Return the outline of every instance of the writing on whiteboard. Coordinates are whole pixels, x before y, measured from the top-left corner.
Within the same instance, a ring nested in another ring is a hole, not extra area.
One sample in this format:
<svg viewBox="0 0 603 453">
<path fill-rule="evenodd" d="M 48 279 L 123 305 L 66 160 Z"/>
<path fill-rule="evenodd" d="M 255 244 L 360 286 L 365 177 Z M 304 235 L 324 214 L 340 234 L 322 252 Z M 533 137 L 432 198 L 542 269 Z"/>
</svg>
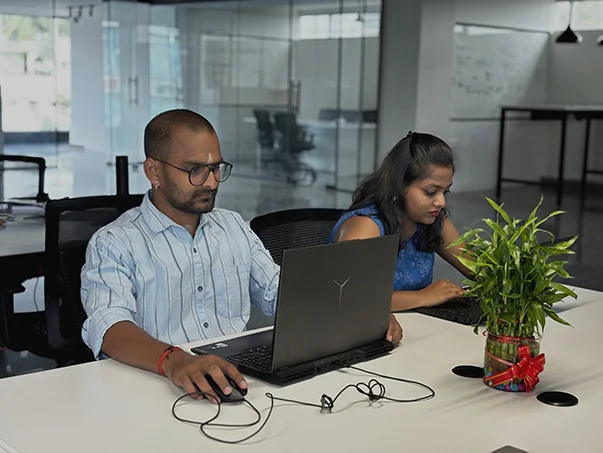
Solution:
<svg viewBox="0 0 603 453">
<path fill-rule="evenodd" d="M 499 116 L 500 104 L 519 104 L 531 102 L 544 102 L 546 98 L 548 45 L 549 41 L 548 35 L 543 33 L 521 32 L 510 30 L 471 26 L 456 26 L 452 78 L 451 118 L 495 118 Z"/>
</svg>

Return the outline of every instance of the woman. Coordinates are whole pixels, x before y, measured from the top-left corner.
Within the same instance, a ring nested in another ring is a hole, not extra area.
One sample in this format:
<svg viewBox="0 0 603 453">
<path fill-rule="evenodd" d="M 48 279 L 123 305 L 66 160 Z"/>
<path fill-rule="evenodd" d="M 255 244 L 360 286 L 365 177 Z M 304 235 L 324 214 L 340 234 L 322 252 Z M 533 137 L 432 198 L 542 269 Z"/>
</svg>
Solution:
<svg viewBox="0 0 603 453">
<path fill-rule="evenodd" d="M 465 276 L 470 277 L 470 271 L 454 257 L 460 254 L 462 245 L 448 249 L 449 245 L 458 238 L 459 234 L 448 217 L 446 209 L 446 195 L 451 188 L 454 170 L 453 153 L 446 143 L 433 135 L 409 132 L 407 136 L 395 145 L 386 157 L 378 170 L 369 177 L 354 192 L 352 205 L 335 226 L 331 238 L 331 242 L 370 238 L 390 234 L 401 233 L 400 249 L 397 261 L 392 302 L 392 312 L 437 305 L 462 295 L 464 291 L 461 287 L 447 280 L 433 281 L 434 252 L 436 252 Z"/>
</svg>

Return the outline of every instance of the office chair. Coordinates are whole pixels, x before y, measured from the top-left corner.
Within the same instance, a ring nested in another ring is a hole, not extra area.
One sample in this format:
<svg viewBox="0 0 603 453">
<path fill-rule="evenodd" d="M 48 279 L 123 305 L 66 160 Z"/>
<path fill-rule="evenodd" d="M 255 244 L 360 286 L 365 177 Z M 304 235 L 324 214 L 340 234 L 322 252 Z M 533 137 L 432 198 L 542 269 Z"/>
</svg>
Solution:
<svg viewBox="0 0 603 453">
<path fill-rule="evenodd" d="M 344 120 L 349 123 L 358 123 L 359 121 L 361 112 L 354 110 L 341 110 L 341 115 Z"/>
<path fill-rule="evenodd" d="M 282 255 L 285 250 L 327 244 L 333 228 L 345 211 L 338 209 L 314 208 L 306 208 L 274 212 L 254 218 L 250 223 L 250 227 L 260 239 L 271 255 L 274 261 L 280 266 L 282 262 Z"/>
<path fill-rule="evenodd" d="M 80 273 L 85 261 L 85 256 L 88 243 L 91 237 L 97 230 L 113 221 L 126 211 L 141 204 L 144 195 L 116 195 L 53 200 L 46 205 L 45 292 L 45 306 L 48 343 L 57 353 L 56 355 L 66 363 L 77 363 L 92 360 L 92 355 L 81 339 L 81 329 L 86 316 L 80 297 Z"/>
<path fill-rule="evenodd" d="M 362 112 L 362 119 L 363 123 L 369 123 L 376 124 L 377 122 L 377 111 L 375 110 L 366 110 Z"/>
<path fill-rule="evenodd" d="M 32 163 L 38 165 L 38 190 L 35 197 L 21 197 L 15 199 L 28 200 L 34 200 L 41 203 L 49 201 L 49 196 L 44 192 L 45 180 L 46 163 L 45 159 L 41 157 L 37 157 L 17 155 L 10 155 L 0 154 L 0 161 Z"/>
<path fill-rule="evenodd" d="M 262 149 L 272 150 L 274 147 L 274 126 L 271 120 L 269 110 L 264 110 L 254 109 L 253 112 L 256 120 L 257 132 L 257 139 L 258 143 Z"/>
<path fill-rule="evenodd" d="M 339 113 L 341 112 L 337 109 L 325 108 L 319 110 L 318 118 L 320 122 L 321 121 L 329 122 L 336 121 L 339 117 Z"/>
<path fill-rule="evenodd" d="M 287 182 L 294 183 L 298 183 L 306 181 L 310 178 L 310 186 L 316 181 L 317 175 L 313 167 L 306 163 L 300 161 L 300 157 L 301 153 L 312 150 L 315 146 L 312 135 L 308 135 L 306 129 L 297 124 L 295 113 L 285 112 L 279 112 L 274 115 L 275 127 L 277 134 L 276 148 L 281 151 L 281 156 L 287 175 Z"/>
</svg>

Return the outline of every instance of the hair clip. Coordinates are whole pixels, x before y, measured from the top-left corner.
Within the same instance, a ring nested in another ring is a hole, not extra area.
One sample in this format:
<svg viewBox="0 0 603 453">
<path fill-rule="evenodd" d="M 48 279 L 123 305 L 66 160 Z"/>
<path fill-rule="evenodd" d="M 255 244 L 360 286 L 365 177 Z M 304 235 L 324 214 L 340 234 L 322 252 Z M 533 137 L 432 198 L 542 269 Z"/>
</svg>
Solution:
<svg viewBox="0 0 603 453">
<path fill-rule="evenodd" d="M 404 138 L 407 138 L 412 137 L 413 133 L 413 131 L 411 130 L 409 130 L 407 136 Z"/>
</svg>

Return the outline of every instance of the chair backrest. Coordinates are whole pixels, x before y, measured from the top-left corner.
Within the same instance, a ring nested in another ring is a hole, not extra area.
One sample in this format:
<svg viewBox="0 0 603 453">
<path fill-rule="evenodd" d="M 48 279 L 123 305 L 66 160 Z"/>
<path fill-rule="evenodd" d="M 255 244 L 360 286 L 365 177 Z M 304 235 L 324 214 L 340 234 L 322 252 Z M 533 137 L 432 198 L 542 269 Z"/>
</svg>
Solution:
<svg viewBox="0 0 603 453">
<path fill-rule="evenodd" d="M 61 349 L 75 342 L 81 342 L 81 329 L 86 316 L 81 303 L 80 290 L 80 274 L 85 261 L 85 256 L 88 243 L 93 234 L 99 229 L 115 220 L 126 211 L 141 204 L 144 195 L 116 195 L 112 196 L 86 197 L 69 199 L 51 200 L 46 206 L 45 284 L 45 307 L 47 322 L 48 340 L 52 347 Z"/>
<path fill-rule="evenodd" d="M 271 118 L 269 110 L 264 110 L 254 109 L 253 112 L 256 119 L 256 124 L 258 135 L 258 140 L 260 145 L 272 147 L 274 142 L 273 133 L 274 127 Z"/>
<path fill-rule="evenodd" d="M 335 121 L 338 119 L 339 115 L 339 110 L 337 109 L 325 108 L 319 110 L 318 119 L 321 121 Z"/>
<path fill-rule="evenodd" d="M 12 155 L 0 154 L 0 162 L 8 161 L 9 162 L 16 162 L 31 163 L 38 166 L 38 190 L 35 197 L 25 197 L 22 199 L 34 199 L 38 202 L 45 202 L 49 200 L 48 194 L 44 193 L 45 180 L 46 162 L 44 158 L 38 157 L 19 155 Z"/>
<path fill-rule="evenodd" d="M 282 262 L 282 255 L 285 250 L 327 244 L 333 228 L 345 210 L 335 209 L 311 208 L 280 211 L 256 217 L 250 223 L 251 228 L 260 239 L 271 255 L 274 261 L 280 266 Z"/>
</svg>

